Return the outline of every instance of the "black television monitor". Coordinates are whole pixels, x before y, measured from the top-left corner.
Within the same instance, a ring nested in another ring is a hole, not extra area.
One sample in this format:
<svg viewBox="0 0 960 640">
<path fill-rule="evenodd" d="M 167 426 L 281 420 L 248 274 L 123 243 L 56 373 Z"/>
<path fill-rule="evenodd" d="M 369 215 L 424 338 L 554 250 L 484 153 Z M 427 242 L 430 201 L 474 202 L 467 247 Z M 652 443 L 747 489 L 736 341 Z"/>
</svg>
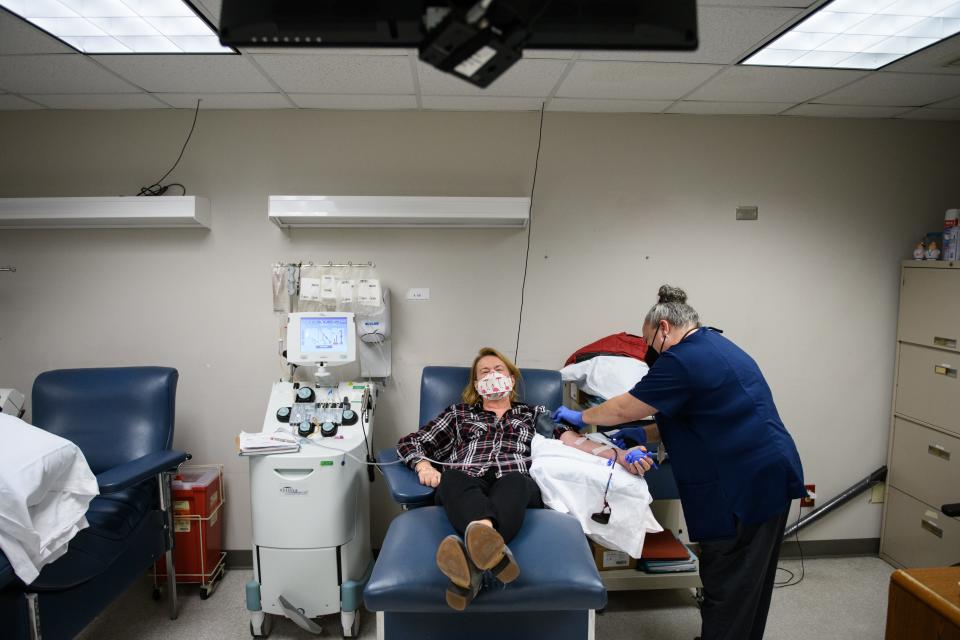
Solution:
<svg viewBox="0 0 960 640">
<path fill-rule="evenodd" d="M 224 45 L 235 47 L 379 47 L 418 48 L 422 60 L 482 87 L 489 84 L 520 58 L 524 49 L 694 50 L 698 44 L 695 0 L 222 0 L 220 39 Z"/>
</svg>

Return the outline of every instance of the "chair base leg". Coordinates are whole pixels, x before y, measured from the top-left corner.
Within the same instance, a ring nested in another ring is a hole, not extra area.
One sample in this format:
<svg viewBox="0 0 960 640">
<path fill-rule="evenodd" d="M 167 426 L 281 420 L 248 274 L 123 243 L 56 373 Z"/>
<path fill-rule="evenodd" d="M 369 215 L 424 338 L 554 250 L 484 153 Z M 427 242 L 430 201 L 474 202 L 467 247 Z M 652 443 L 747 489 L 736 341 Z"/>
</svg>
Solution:
<svg viewBox="0 0 960 640">
<path fill-rule="evenodd" d="M 163 472 L 157 475 L 159 488 L 160 507 L 164 517 L 165 549 L 165 560 L 167 576 L 167 591 L 169 607 L 169 616 L 171 620 L 176 620 L 178 616 L 178 604 L 176 574 L 173 559 L 174 535 L 171 493 L 171 479 L 173 474 L 169 472 Z"/>
<path fill-rule="evenodd" d="M 29 636 L 30 640 L 41 640 L 40 623 L 38 597 L 36 593 L 28 593 L 25 595 L 28 614 Z"/>
<path fill-rule="evenodd" d="M 165 554 L 167 577 L 167 590 L 169 609 L 169 616 L 171 620 L 176 620 L 178 616 L 178 601 L 177 586 L 175 570 L 173 563 L 173 553 L 172 549 L 168 549 Z"/>
</svg>

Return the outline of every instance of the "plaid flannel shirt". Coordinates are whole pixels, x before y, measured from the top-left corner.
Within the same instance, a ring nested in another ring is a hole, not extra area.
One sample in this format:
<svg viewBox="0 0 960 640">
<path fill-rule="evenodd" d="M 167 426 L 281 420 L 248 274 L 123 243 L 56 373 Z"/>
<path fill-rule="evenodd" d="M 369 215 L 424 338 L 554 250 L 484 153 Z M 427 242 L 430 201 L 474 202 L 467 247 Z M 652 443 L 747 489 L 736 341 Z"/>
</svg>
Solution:
<svg viewBox="0 0 960 640">
<path fill-rule="evenodd" d="M 482 476 L 492 469 L 498 478 L 508 472 L 519 472 L 528 476 L 529 460 L 537 417 L 548 411 L 545 407 L 516 403 L 499 419 L 494 412 L 483 409 L 482 403 L 452 405 L 418 431 L 402 437 L 396 448 L 400 457 L 412 468 L 424 457 L 443 462 L 466 463 L 477 466 L 450 466 L 474 477 Z M 558 424 L 554 431 L 554 437 L 574 428 Z"/>
</svg>

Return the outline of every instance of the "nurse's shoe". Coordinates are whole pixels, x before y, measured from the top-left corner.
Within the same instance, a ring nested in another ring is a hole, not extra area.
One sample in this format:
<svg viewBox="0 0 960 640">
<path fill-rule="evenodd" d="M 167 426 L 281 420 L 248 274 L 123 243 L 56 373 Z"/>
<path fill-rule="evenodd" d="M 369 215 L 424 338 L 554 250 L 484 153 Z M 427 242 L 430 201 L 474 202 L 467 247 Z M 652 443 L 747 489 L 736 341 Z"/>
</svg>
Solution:
<svg viewBox="0 0 960 640">
<path fill-rule="evenodd" d="M 463 540 L 459 536 L 449 535 L 441 541 L 436 553 L 436 560 L 438 568 L 450 581 L 445 593 L 447 605 L 456 610 L 463 611 L 470 604 L 481 588 L 483 573 L 472 563 L 467 555 Z"/>
<path fill-rule="evenodd" d="M 512 582 L 518 578 L 520 574 L 519 566 L 515 560 L 513 555 L 505 543 L 500 533 L 493 528 L 479 522 L 473 522 L 468 525 L 465 532 L 467 554 L 479 570 L 488 570 L 504 584 Z"/>
</svg>

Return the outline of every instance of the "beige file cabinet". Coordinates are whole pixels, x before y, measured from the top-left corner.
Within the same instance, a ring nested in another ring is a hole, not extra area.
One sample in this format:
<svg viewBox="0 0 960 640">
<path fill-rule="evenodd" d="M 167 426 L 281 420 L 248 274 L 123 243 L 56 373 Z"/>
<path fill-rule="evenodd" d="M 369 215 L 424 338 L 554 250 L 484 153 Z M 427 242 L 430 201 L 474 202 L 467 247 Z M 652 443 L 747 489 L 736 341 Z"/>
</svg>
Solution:
<svg viewBox="0 0 960 640">
<path fill-rule="evenodd" d="M 901 567 L 945 566 L 960 562 L 960 519 L 947 517 L 940 510 L 941 505 L 960 501 L 960 347 L 960 263 L 904 261 L 902 268 L 897 353 L 887 479 L 888 491 L 884 510 L 880 553 L 883 558 Z"/>
</svg>

